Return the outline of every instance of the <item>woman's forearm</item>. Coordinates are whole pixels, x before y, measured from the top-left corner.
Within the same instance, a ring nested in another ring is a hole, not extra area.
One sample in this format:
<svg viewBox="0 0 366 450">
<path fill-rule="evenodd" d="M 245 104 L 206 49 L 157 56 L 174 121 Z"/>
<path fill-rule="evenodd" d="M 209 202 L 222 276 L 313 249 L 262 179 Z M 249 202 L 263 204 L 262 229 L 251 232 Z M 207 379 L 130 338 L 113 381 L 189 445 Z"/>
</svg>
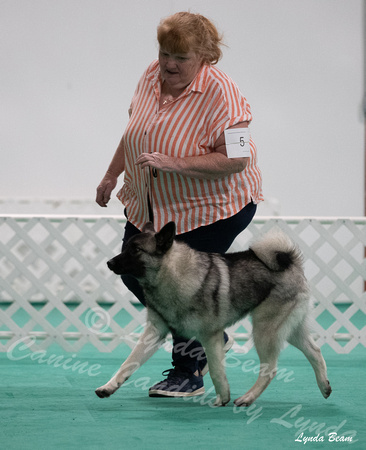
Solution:
<svg viewBox="0 0 366 450">
<path fill-rule="evenodd" d="M 123 137 L 120 142 L 109 166 L 106 173 L 97 188 L 96 201 L 101 207 L 106 207 L 110 199 L 112 191 L 116 187 L 118 178 L 125 169 L 125 153 Z"/>
<path fill-rule="evenodd" d="M 125 154 L 124 141 L 123 136 L 118 146 L 110 164 L 106 172 L 117 177 L 123 173 L 125 169 Z"/>
<path fill-rule="evenodd" d="M 217 152 L 204 155 L 181 158 L 171 157 L 158 153 L 142 153 L 136 161 L 142 168 L 149 166 L 158 170 L 171 173 L 174 172 L 187 177 L 206 179 L 216 179 L 225 177 L 231 174 L 240 172 L 244 170 L 247 164 L 248 158 L 240 158 L 230 159 L 221 153 L 215 153 Z"/>
<path fill-rule="evenodd" d="M 214 179 L 222 178 L 232 174 L 240 172 L 244 170 L 246 166 L 248 158 L 240 158 L 230 159 L 220 153 L 212 153 L 206 155 L 182 158 L 177 158 L 176 164 L 177 168 L 176 172 L 184 176 L 195 178 Z"/>
</svg>

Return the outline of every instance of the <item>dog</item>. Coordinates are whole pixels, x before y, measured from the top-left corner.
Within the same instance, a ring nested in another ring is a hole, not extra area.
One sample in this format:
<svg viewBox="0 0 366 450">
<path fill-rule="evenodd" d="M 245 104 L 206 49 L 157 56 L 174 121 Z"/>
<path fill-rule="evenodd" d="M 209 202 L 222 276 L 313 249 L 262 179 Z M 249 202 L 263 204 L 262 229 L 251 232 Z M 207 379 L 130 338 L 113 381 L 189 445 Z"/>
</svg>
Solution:
<svg viewBox="0 0 366 450">
<path fill-rule="evenodd" d="M 309 312 L 309 287 L 304 274 L 301 250 L 280 230 L 271 231 L 254 242 L 245 252 L 221 254 L 200 252 L 191 248 L 186 244 L 175 240 L 176 231 L 175 222 L 169 222 L 157 233 L 149 221 L 144 227 L 141 233 L 131 238 L 123 252 L 109 261 L 107 265 L 116 275 L 129 274 L 138 279 L 144 291 L 147 307 L 147 326 L 130 355 L 107 384 L 98 388 L 95 392 L 101 398 L 109 397 L 143 364 L 153 355 L 169 332 L 188 339 L 195 337 L 205 348 L 210 375 L 216 392 L 215 406 L 225 406 L 230 400 L 230 390 L 224 367 L 224 346 L 223 331 L 247 315 L 252 315 L 253 339 L 259 357 L 261 369 L 257 380 L 250 390 L 233 402 L 238 406 L 249 406 L 262 394 L 276 374 L 278 357 L 282 347 L 286 341 L 302 351 L 313 368 L 318 386 L 324 398 L 330 397 L 331 389 L 327 376 L 327 368 L 321 352 L 308 331 L 307 320 Z"/>
</svg>

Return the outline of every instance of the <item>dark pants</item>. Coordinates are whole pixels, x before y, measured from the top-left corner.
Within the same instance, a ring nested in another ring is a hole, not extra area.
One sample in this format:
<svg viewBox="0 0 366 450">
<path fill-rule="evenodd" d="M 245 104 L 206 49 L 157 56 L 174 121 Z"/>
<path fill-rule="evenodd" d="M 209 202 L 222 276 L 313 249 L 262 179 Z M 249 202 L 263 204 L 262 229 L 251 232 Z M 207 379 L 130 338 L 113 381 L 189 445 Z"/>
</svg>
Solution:
<svg viewBox="0 0 366 450">
<path fill-rule="evenodd" d="M 207 226 L 203 226 L 186 233 L 181 234 L 176 236 L 176 240 L 182 241 L 189 245 L 190 247 L 199 251 L 219 253 L 224 254 L 229 248 L 238 234 L 239 234 L 248 226 L 255 214 L 257 206 L 253 203 L 250 203 L 237 214 L 227 219 L 221 220 Z M 205 359 L 203 350 L 201 344 L 197 341 L 188 341 L 184 338 L 173 336 L 173 362 L 173 366 L 177 366 L 182 367 L 190 372 L 194 373 L 199 367 L 199 361 Z M 146 303 L 142 289 L 136 278 L 128 275 L 120 277 L 126 286 L 139 300 L 144 306 Z M 134 225 L 127 221 L 123 240 L 122 251 L 125 247 L 129 239 L 140 232 Z M 178 351 L 174 351 L 175 347 Z M 200 364 L 202 368 L 202 361 Z"/>
</svg>

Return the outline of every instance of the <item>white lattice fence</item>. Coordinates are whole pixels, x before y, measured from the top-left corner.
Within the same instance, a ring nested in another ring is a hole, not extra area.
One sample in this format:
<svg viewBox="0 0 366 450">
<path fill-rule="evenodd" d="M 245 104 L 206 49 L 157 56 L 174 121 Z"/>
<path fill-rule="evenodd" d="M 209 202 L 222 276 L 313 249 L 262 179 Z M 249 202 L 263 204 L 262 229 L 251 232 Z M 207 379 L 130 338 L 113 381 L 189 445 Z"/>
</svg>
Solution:
<svg viewBox="0 0 366 450">
<path fill-rule="evenodd" d="M 75 352 L 89 342 L 103 352 L 110 351 L 123 341 L 132 347 L 145 322 L 145 312 L 116 276 L 107 269 L 105 262 L 120 251 L 124 220 L 115 217 L 15 216 L 0 217 L 0 350 L 5 351 L 21 338 L 32 337 L 36 340 L 31 349 L 43 349 L 57 341 L 65 350 Z M 335 218 L 272 218 L 256 218 L 233 244 L 231 251 L 245 249 L 252 238 L 265 232 L 273 226 L 278 226 L 299 244 L 304 254 L 306 275 L 310 281 L 315 305 L 313 312 L 315 337 L 319 345 L 328 344 L 338 353 L 348 353 L 359 343 L 366 346 L 366 295 L 364 291 L 366 276 L 366 263 L 364 249 L 366 245 L 366 218 L 347 219 Z M 247 351 L 251 346 L 250 340 L 251 324 L 249 319 L 245 319 L 229 329 L 236 340 L 236 351 Z"/>
</svg>

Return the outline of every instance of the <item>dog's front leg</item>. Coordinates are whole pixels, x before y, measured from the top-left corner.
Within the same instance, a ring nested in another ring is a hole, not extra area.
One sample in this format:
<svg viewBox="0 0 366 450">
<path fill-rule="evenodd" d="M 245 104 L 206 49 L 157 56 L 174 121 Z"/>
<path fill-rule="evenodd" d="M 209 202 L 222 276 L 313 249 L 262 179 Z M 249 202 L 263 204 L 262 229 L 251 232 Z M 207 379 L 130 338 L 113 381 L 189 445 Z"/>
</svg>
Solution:
<svg viewBox="0 0 366 450">
<path fill-rule="evenodd" d="M 160 328 L 152 324 L 152 323 L 149 319 L 143 333 L 128 358 L 126 359 L 117 372 L 106 384 L 96 389 L 95 393 L 101 398 L 105 398 L 110 396 L 142 365 L 156 352 L 167 333 L 166 328 Z"/>
<path fill-rule="evenodd" d="M 225 406 L 230 400 L 230 389 L 226 375 L 224 365 L 225 352 L 224 351 L 224 343 L 223 332 L 222 331 L 209 338 L 206 342 L 202 342 L 206 353 L 210 375 L 214 385 L 217 397 L 214 406 Z"/>
</svg>

